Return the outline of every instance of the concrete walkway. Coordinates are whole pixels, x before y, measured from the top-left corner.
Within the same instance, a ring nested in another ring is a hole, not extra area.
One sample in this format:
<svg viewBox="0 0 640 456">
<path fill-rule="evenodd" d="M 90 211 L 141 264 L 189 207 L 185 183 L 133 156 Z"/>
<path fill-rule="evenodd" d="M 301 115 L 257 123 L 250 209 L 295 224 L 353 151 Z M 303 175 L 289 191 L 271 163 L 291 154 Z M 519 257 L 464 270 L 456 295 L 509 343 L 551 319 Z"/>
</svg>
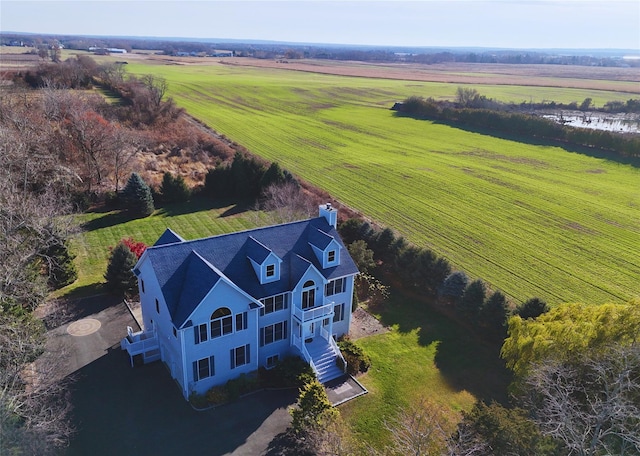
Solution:
<svg viewBox="0 0 640 456">
<path fill-rule="evenodd" d="M 329 382 L 324 385 L 329 399 L 334 406 L 338 406 L 346 402 L 368 393 L 368 390 L 355 379 L 348 375 L 344 375 L 344 376 Z"/>
</svg>

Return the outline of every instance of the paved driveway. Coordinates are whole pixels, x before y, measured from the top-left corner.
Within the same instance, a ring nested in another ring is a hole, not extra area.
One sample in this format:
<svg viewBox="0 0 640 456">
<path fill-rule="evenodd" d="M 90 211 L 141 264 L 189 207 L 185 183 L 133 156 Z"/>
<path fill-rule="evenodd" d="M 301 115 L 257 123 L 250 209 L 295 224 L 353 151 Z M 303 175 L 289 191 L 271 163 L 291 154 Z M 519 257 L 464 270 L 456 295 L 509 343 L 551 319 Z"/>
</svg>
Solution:
<svg viewBox="0 0 640 456">
<path fill-rule="evenodd" d="M 73 419 L 77 432 L 67 452 L 68 455 L 170 455 L 193 454 L 220 455 L 263 455 L 273 437 L 286 429 L 291 419 L 286 408 L 295 402 L 297 392 L 293 390 L 258 393 L 232 404 L 204 412 L 195 412 L 182 397 L 179 390 L 162 363 L 158 362 L 131 369 L 127 353 L 120 350 L 119 341 L 126 333 L 126 325 L 135 327 L 135 321 L 124 304 L 109 298 L 97 297 L 78 304 L 80 311 L 73 320 L 49 331 L 49 341 L 51 349 L 63 349 L 68 353 L 66 370 L 78 378 L 71 388 L 71 401 L 74 408 Z"/>
</svg>

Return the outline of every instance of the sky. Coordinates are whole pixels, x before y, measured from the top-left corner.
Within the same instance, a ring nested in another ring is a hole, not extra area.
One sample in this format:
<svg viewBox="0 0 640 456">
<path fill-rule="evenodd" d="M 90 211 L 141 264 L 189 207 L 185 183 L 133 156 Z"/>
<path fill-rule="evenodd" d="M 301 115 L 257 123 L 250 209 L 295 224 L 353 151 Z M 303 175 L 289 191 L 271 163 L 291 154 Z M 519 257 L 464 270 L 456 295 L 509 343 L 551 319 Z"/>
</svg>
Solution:
<svg viewBox="0 0 640 456">
<path fill-rule="evenodd" d="M 0 31 L 75 35 L 175 37 L 281 41 L 303 43 L 348 44 L 384 46 L 471 47 L 530 49 L 628 49 L 640 51 L 640 0 L 492 0 L 336 1 L 299 0 L 295 1 L 250 0 L 221 1 L 177 1 L 173 0 L 133 1 L 120 0 L 102 1 L 85 0 L 63 1 L 0 0 Z"/>
</svg>

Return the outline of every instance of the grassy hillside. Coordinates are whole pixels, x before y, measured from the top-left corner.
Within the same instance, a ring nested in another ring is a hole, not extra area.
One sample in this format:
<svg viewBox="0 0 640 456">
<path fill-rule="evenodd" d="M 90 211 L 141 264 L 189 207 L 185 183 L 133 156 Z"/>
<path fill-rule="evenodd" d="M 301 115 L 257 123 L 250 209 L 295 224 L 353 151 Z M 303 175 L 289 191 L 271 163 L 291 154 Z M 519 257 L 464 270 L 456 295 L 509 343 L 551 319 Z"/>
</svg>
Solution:
<svg viewBox="0 0 640 456">
<path fill-rule="evenodd" d="M 439 98 L 453 97 L 456 85 L 322 75 L 271 69 L 252 69 L 224 66 L 146 66 L 130 64 L 128 70 L 139 73 L 152 73 L 166 77 L 170 84 L 169 94 L 182 106 L 215 129 L 269 160 L 276 160 L 292 172 L 332 193 L 336 198 L 384 224 L 389 225 L 418 245 L 431 247 L 471 275 L 481 277 L 519 301 L 537 295 L 553 303 L 578 300 L 593 303 L 625 301 L 640 294 L 640 170 L 631 166 L 574 152 L 555 146 L 527 144 L 429 122 L 397 117 L 388 109 L 393 102 L 414 94 Z M 483 94 L 505 101 L 539 100 L 580 101 L 590 96 L 598 106 L 608 100 L 629 98 L 628 94 L 547 87 L 485 86 L 478 89 Z"/>
</svg>

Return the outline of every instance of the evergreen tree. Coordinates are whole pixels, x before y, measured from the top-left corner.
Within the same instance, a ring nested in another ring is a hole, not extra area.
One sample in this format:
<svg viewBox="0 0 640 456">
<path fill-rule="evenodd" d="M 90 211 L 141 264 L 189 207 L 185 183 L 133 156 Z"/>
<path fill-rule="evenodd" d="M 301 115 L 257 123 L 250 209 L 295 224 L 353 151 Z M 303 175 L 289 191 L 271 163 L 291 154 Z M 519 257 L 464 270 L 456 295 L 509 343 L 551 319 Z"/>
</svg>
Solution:
<svg viewBox="0 0 640 456">
<path fill-rule="evenodd" d="M 457 301 L 462 298 L 464 291 L 467 286 L 469 282 L 468 276 L 462 271 L 455 271 L 447 276 L 442 285 L 440 289 L 440 295 L 452 298 Z"/>
<path fill-rule="evenodd" d="M 318 380 L 314 379 L 301 388 L 297 403 L 295 408 L 289 409 L 292 416 L 292 428 L 296 433 L 309 432 L 325 423 L 338 415 L 338 410 L 333 407 L 322 384 Z"/>
<path fill-rule="evenodd" d="M 174 176 L 168 172 L 164 172 L 163 179 L 160 190 L 163 199 L 167 202 L 183 202 L 188 201 L 191 195 L 191 192 L 186 183 L 181 175 Z"/>
<path fill-rule="evenodd" d="M 338 230 L 345 245 L 351 244 L 351 243 L 361 239 L 360 234 L 360 229 L 364 222 L 362 220 L 355 218 L 349 218 L 338 226 Z"/>
<path fill-rule="evenodd" d="M 136 292 L 137 280 L 132 271 L 137 262 L 137 257 L 122 240 L 111 252 L 106 272 L 104 276 L 109 289 L 117 293 Z"/>
<path fill-rule="evenodd" d="M 375 234 L 372 239 L 373 249 L 377 256 L 385 261 L 390 260 L 392 246 L 396 239 L 395 234 L 391 229 L 387 227 L 380 231 Z"/>
<path fill-rule="evenodd" d="M 136 215 L 144 217 L 151 215 L 155 209 L 152 196 L 151 189 L 137 173 L 132 173 L 123 191 L 123 197 L 129 211 Z"/>
<path fill-rule="evenodd" d="M 356 264 L 361 273 L 366 274 L 375 268 L 376 264 L 374 260 L 374 256 L 373 251 L 367 248 L 367 244 L 362 240 L 358 240 L 353 242 L 347 246 L 350 255 Z"/>
<path fill-rule="evenodd" d="M 524 319 L 532 318 L 536 318 L 541 315 L 549 311 L 550 309 L 546 302 L 539 298 L 535 297 L 531 298 L 520 305 L 514 313 Z"/>
<path fill-rule="evenodd" d="M 458 307 L 458 312 L 465 318 L 476 324 L 477 322 L 478 316 L 486 298 L 486 285 L 481 279 L 477 279 L 469 284 L 465 289 L 464 293 Z"/>
<path fill-rule="evenodd" d="M 480 319 L 483 325 L 493 334 L 503 339 L 505 335 L 506 326 L 509 315 L 509 305 L 505 295 L 501 291 L 496 291 L 486 300 L 481 309 Z"/>
<path fill-rule="evenodd" d="M 56 289 L 61 288 L 72 283 L 77 279 L 78 275 L 77 269 L 73 261 L 75 256 L 70 253 L 67 241 L 56 237 L 56 242 L 49 247 L 45 255 L 49 260 L 49 285 Z"/>
<path fill-rule="evenodd" d="M 209 169 L 205 178 L 205 190 L 208 196 L 213 199 L 220 198 L 227 198 L 233 196 L 233 190 L 230 167 L 221 165 L 215 168 Z"/>
<path fill-rule="evenodd" d="M 286 181 L 285 176 L 283 171 L 277 162 L 273 162 L 267 170 L 263 175 L 261 179 L 259 184 L 261 191 L 274 184 L 277 185 L 283 184 Z"/>
</svg>

